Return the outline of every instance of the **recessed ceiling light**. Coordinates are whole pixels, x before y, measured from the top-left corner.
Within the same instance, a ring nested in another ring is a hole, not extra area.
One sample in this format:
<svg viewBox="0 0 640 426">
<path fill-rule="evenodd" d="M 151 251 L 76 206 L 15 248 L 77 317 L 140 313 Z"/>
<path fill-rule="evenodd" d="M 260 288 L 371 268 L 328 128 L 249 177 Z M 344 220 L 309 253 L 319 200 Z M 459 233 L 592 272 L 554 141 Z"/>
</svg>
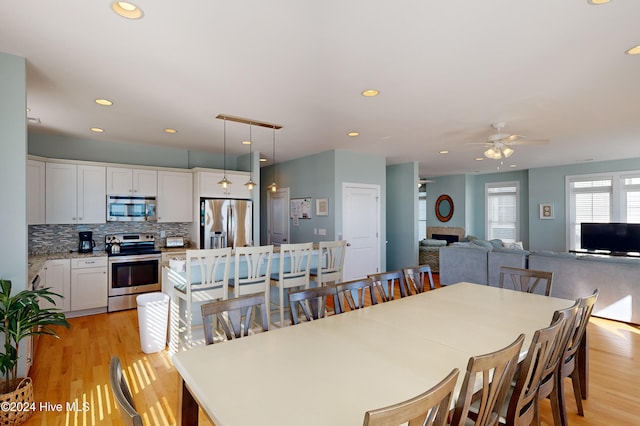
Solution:
<svg viewBox="0 0 640 426">
<path fill-rule="evenodd" d="M 640 45 L 633 47 L 627 50 L 626 53 L 630 55 L 635 55 L 640 54 Z"/>
<path fill-rule="evenodd" d="M 163 129 L 164 132 L 168 134 L 173 134 L 177 133 L 177 130 L 172 128 L 167 128 Z"/>
<path fill-rule="evenodd" d="M 598 5 L 605 4 L 611 1 L 609 0 L 588 0 L 589 3 L 594 5 Z"/>
<path fill-rule="evenodd" d="M 263 157 L 262 157 L 258 160 L 261 162 L 267 162 L 267 159 Z"/>
<path fill-rule="evenodd" d="M 350 132 L 349 131 L 348 136 L 353 137 L 359 136 L 359 132 L 357 132 L 353 131 L 355 132 Z"/>
<path fill-rule="evenodd" d="M 252 143 L 251 141 L 247 140 L 243 140 L 241 143 L 244 145 L 251 145 Z"/>
<path fill-rule="evenodd" d="M 516 164 L 512 164 L 508 166 L 511 168 L 515 168 L 518 166 Z"/>
<path fill-rule="evenodd" d="M 482 157 L 477 157 L 476 156 L 475 161 L 482 161 L 485 159 Z"/>
<path fill-rule="evenodd" d="M 447 150 L 442 150 L 438 152 L 441 154 L 447 154 L 450 152 Z"/>
<path fill-rule="evenodd" d="M 132 3 L 119 1 L 120 2 L 112 2 L 112 10 L 120 16 L 129 19 L 138 19 L 142 18 L 143 14 L 142 10 Z"/>
<path fill-rule="evenodd" d="M 379 95 L 379 91 L 374 89 L 368 89 L 361 92 L 362 96 L 369 97 L 374 97 L 378 95 Z"/>
<path fill-rule="evenodd" d="M 92 127 L 90 130 L 93 132 L 97 133 L 101 133 L 104 132 L 104 129 L 96 127 Z"/>
<path fill-rule="evenodd" d="M 95 102 L 96 103 L 102 106 L 109 106 L 113 105 L 113 102 L 107 99 L 96 99 Z"/>
</svg>

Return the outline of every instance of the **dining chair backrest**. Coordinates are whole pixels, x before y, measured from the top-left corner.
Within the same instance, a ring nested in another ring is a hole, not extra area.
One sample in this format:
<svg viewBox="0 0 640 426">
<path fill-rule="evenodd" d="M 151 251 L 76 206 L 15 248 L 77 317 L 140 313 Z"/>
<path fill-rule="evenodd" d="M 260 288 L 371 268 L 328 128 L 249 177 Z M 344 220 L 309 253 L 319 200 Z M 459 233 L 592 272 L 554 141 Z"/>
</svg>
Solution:
<svg viewBox="0 0 640 426">
<path fill-rule="evenodd" d="M 142 426 L 142 419 L 139 413 L 136 411 L 132 395 L 123 374 L 120 359 L 116 356 L 112 356 L 110 363 L 110 383 L 112 391 L 121 414 L 121 417 L 125 425 L 130 426 Z"/>
<path fill-rule="evenodd" d="M 457 368 L 451 371 L 447 377 L 430 389 L 419 395 L 406 401 L 401 402 L 387 407 L 366 411 L 364 419 L 363 426 L 394 426 L 408 423 L 408 426 L 444 426 L 447 421 L 452 398 L 459 372 Z"/>
<path fill-rule="evenodd" d="M 334 301 L 334 306 L 337 293 L 335 285 L 327 285 L 329 286 L 316 287 L 290 292 L 288 293 L 291 321 L 294 325 L 300 323 L 299 308 L 307 321 L 317 320 L 326 316 L 327 308 L 327 300 L 330 296 Z"/>
<path fill-rule="evenodd" d="M 337 302 L 334 307 L 336 313 L 342 313 L 348 310 L 355 310 L 365 307 L 367 302 L 367 293 L 368 293 L 370 304 L 373 305 L 377 304 L 376 292 L 371 278 L 359 279 L 335 284 L 336 290 L 336 296 Z"/>
<path fill-rule="evenodd" d="M 537 293 L 536 290 L 540 284 L 544 284 L 544 292 L 539 293 L 550 297 L 552 288 L 553 274 L 552 272 L 518 268 L 513 267 L 501 266 L 500 268 L 499 287 L 503 288 L 507 287 L 516 290 L 529 293 Z"/>
<path fill-rule="evenodd" d="M 519 366 L 519 372 L 508 405 L 505 424 L 514 426 L 527 426 L 538 423 L 538 390 L 541 382 L 543 370 L 552 353 L 563 324 L 563 319 L 559 318 L 549 326 L 535 331 L 525 358 Z"/>
<path fill-rule="evenodd" d="M 568 340 L 566 348 L 558 366 L 555 385 L 558 387 L 558 412 L 562 425 L 566 425 L 567 421 L 566 406 L 564 402 L 564 378 L 569 377 L 571 378 L 578 414 L 582 416 L 584 415 L 582 404 L 582 400 L 585 395 L 586 389 L 581 389 L 581 386 L 578 367 L 578 358 L 577 353 L 585 338 L 586 330 L 595 304 L 599 295 L 599 291 L 597 288 L 591 295 L 578 300 L 579 305 L 575 323 L 570 336 Z"/>
<path fill-rule="evenodd" d="M 202 305 L 201 309 L 205 334 L 205 340 L 207 345 L 215 343 L 215 325 L 216 321 L 219 323 L 227 340 L 243 337 L 248 335 L 251 328 L 251 323 L 253 308 L 258 307 L 261 314 L 261 324 L 259 324 L 262 331 L 268 331 L 269 325 L 267 318 L 267 307 L 265 297 L 263 293 L 249 295 L 236 297 L 232 299 L 215 301 Z"/>
<path fill-rule="evenodd" d="M 190 250 L 186 250 L 186 284 L 185 288 L 186 298 L 189 301 L 207 301 L 217 299 L 224 299 L 228 298 L 228 288 L 231 252 L 231 248 L 218 248 L 220 249 Z"/>
<path fill-rule="evenodd" d="M 550 355 L 543 369 L 541 377 L 541 382 L 538 391 L 538 400 L 541 401 L 550 396 L 555 389 L 555 379 L 559 363 L 564 354 L 570 337 L 575 326 L 579 305 L 579 301 L 577 301 L 571 307 L 555 311 L 551 323 L 561 321 L 561 326 L 558 337 Z"/>
<path fill-rule="evenodd" d="M 346 240 L 339 240 L 337 241 L 323 241 L 319 242 L 319 255 L 317 268 L 313 268 L 311 272 L 312 280 L 318 283 L 318 285 L 325 285 L 328 283 L 335 283 L 343 281 L 343 271 L 346 248 Z"/>
<path fill-rule="evenodd" d="M 420 265 L 413 267 L 403 269 L 404 279 L 408 295 L 409 294 L 417 294 L 429 290 L 433 290 L 435 289 L 431 268 L 429 265 Z"/>
<path fill-rule="evenodd" d="M 499 421 L 499 416 L 517 367 L 519 355 L 524 339 L 524 334 L 521 334 L 514 342 L 502 349 L 485 355 L 473 356 L 469 359 L 465 376 L 456 403 L 452 417 L 451 425 L 462 426 L 466 424 L 468 418 L 473 419 L 476 426 L 486 426 L 497 425 Z M 483 385 L 476 395 L 479 398 L 474 398 L 476 381 Z M 471 404 L 477 400 L 477 405 L 471 412 Z"/>
<path fill-rule="evenodd" d="M 273 252 L 273 244 L 267 246 L 245 247 L 237 247 L 235 250 L 235 259 L 233 284 L 235 297 L 249 294 L 264 293 L 267 300 L 268 300 L 270 276 Z"/>
<path fill-rule="evenodd" d="M 391 271 L 372 274 L 368 275 L 372 280 L 380 298 L 380 302 L 386 302 L 394 299 L 395 297 L 396 288 L 398 288 L 401 297 L 407 296 L 407 290 L 405 284 L 403 272 L 401 269 L 396 271 Z"/>
</svg>

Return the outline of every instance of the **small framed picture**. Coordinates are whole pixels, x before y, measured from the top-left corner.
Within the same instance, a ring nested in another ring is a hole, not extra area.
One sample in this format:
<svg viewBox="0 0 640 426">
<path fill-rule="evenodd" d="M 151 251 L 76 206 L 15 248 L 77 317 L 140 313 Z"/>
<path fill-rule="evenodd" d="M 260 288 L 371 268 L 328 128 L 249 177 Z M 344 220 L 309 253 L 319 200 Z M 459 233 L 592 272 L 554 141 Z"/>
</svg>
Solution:
<svg viewBox="0 0 640 426">
<path fill-rule="evenodd" d="M 317 198 L 316 201 L 316 216 L 328 216 L 329 213 L 328 208 L 328 198 L 324 197 L 322 198 Z"/>
<path fill-rule="evenodd" d="M 540 219 L 553 219 L 554 215 L 553 204 L 543 204 L 541 203 L 539 207 L 539 213 Z"/>
</svg>

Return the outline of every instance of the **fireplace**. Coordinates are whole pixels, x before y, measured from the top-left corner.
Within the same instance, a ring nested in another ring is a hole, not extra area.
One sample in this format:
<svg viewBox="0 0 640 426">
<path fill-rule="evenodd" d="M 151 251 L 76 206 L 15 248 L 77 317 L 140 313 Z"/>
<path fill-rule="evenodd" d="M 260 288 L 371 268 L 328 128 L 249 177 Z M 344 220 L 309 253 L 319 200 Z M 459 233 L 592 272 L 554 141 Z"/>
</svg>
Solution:
<svg viewBox="0 0 640 426">
<path fill-rule="evenodd" d="M 433 239 L 440 240 L 446 240 L 448 245 L 452 243 L 460 241 L 458 235 L 442 234 L 438 234 L 434 233 L 431 238 Z"/>
<path fill-rule="evenodd" d="M 448 245 L 454 242 L 463 241 L 465 234 L 465 230 L 461 227 L 451 227 L 431 226 L 427 228 L 427 238 L 432 239 L 446 240 Z"/>
</svg>

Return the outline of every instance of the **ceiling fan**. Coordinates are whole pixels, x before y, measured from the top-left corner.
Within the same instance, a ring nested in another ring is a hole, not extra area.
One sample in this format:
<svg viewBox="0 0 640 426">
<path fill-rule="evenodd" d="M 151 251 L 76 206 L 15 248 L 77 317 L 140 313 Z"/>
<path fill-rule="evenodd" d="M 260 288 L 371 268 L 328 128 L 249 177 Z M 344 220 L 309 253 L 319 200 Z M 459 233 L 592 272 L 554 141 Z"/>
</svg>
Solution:
<svg viewBox="0 0 640 426">
<path fill-rule="evenodd" d="M 516 145 L 533 144 L 545 144 L 549 142 L 547 139 L 541 139 L 527 138 L 524 136 L 516 134 L 503 133 L 503 130 L 506 125 L 505 121 L 491 124 L 491 127 L 496 130 L 496 133 L 488 136 L 486 142 L 472 143 L 473 144 L 479 144 L 483 145 L 487 148 L 484 152 L 484 156 L 491 159 L 499 160 L 510 157 L 515 152 L 512 147 Z"/>
</svg>

